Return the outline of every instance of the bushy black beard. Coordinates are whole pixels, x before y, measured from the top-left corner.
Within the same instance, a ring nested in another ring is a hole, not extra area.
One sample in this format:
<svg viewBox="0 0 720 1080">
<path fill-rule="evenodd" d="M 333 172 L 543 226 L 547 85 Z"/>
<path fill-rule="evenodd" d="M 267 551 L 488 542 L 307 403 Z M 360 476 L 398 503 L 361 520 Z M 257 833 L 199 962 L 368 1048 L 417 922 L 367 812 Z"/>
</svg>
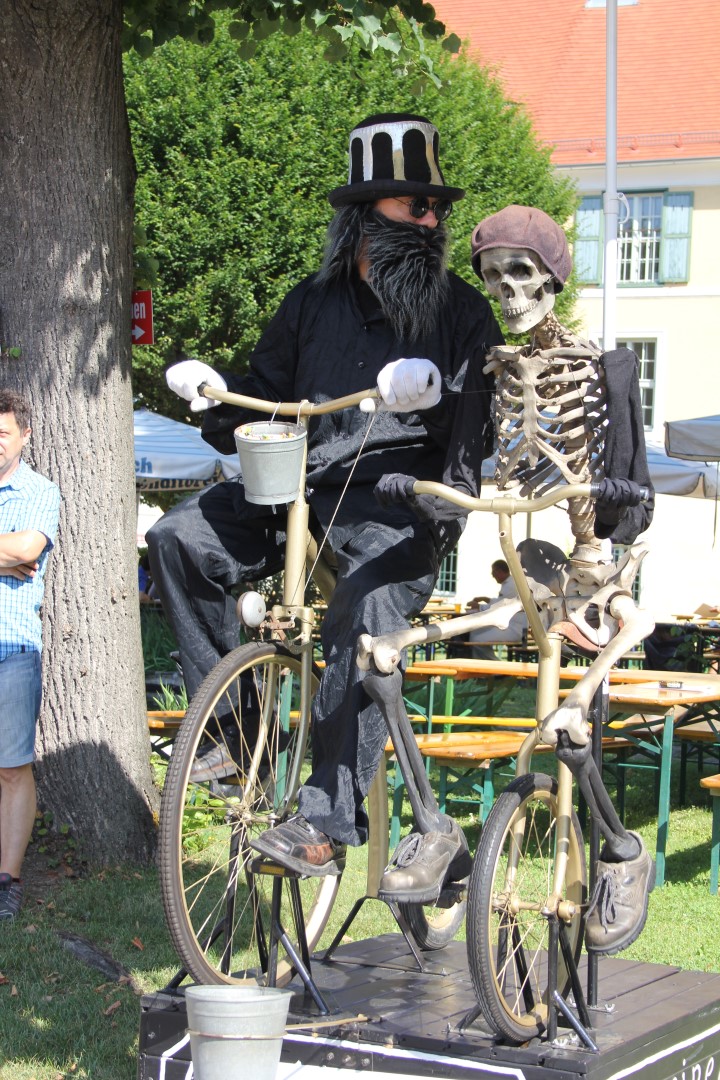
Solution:
<svg viewBox="0 0 720 1080">
<path fill-rule="evenodd" d="M 411 341 L 430 333 L 436 328 L 440 309 L 448 293 L 447 251 L 448 239 L 445 227 L 440 224 L 434 228 L 389 219 L 372 208 L 372 204 L 356 204 L 339 209 L 329 227 L 326 254 L 317 280 L 322 283 L 349 276 L 361 255 L 367 258 L 369 263 L 368 283 L 377 297 L 384 315 L 392 327 L 397 338 Z"/>
<path fill-rule="evenodd" d="M 433 331 L 437 325 L 440 310 L 448 291 L 447 252 L 448 243 L 446 229 L 440 223 L 434 228 L 390 220 L 375 211 L 366 224 L 365 234 L 367 243 L 364 252 L 369 262 L 368 283 L 378 298 L 383 312 L 397 337 L 412 341 Z"/>
</svg>

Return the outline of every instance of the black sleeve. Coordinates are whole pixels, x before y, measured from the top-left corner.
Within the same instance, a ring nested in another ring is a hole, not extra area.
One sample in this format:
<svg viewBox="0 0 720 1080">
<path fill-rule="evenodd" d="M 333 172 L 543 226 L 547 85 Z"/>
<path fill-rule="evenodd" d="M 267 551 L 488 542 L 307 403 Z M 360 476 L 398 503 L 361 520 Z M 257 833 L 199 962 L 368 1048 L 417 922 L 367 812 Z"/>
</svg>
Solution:
<svg viewBox="0 0 720 1080">
<path fill-rule="evenodd" d="M 461 310 L 457 320 L 451 348 L 451 370 L 445 378 L 445 391 L 451 392 L 444 397 L 442 404 L 422 413 L 429 436 L 447 453 L 444 482 L 450 483 L 448 468 L 454 473 L 454 449 L 459 439 L 465 447 L 469 438 L 465 425 L 471 429 L 473 442 L 478 438 L 477 423 L 485 424 L 485 413 L 494 392 L 494 378 L 482 375 L 488 349 L 505 341 L 492 309 L 485 297 L 474 288 L 462 282 Z M 468 444 L 461 456 L 464 463 L 466 454 L 475 454 Z M 458 465 L 460 472 L 471 465 L 463 466 Z M 479 437 L 486 442 L 486 433 Z M 470 395 L 470 400 L 466 403 L 465 396 Z M 492 445 L 492 430 L 489 439 Z"/>
<path fill-rule="evenodd" d="M 600 358 L 605 374 L 608 427 L 606 431 L 603 463 L 606 477 L 630 479 L 640 485 L 648 487 L 653 494 L 649 502 L 634 507 L 616 510 L 608 509 L 596 514 L 595 535 L 599 538 L 610 538 L 618 544 L 631 544 L 651 523 L 654 507 L 654 491 L 650 478 L 646 455 L 637 358 L 634 352 L 626 348 L 619 348 L 603 354 Z"/>
<path fill-rule="evenodd" d="M 474 497 L 480 495 L 482 461 L 493 455 L 494 443 L 493 405 L 495 385 L 494 376 L 483 372 L 486 357 L 477 357 L 468 367 L 459 397 L 450 444 L 447 454 L 443 474 L 443 483 L 464 491 Z"/>
</svg>

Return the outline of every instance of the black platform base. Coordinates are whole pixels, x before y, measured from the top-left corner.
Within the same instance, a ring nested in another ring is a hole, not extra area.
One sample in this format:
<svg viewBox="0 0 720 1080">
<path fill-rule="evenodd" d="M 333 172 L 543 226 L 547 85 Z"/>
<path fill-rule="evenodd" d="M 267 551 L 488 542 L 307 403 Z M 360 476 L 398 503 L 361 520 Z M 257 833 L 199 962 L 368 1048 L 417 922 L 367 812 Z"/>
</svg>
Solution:
<svg viewBox="0 0 720 1080">
<path fill-rule="evenodd" d="M 454 942 L 442 951 L 424 955 L 426 971 L 420 972 L 401 935 L 393 934 L 341 946 L 328 964 L 314 960 L 312 974 L 332 1014 L 323 1018 L 300 982 L 292 1002 L 277 1080 L 334 1080 L 334 1069 L 366 1071 L 376 1080 L 396 1076 L 529 1080 L 625 1080 L 626 1076 L 650 1080 L 718 1080 L 720 1076 L 720 976 L 610 958 L 599 961 L 599 1008 L 592 1011 L 592 1034 L 598 1053 L 577 1045 L 571 1029 L 562 1029 L 554 1045 L 538 1039 L 518 1048 L 500 1045 L 477 1022 L 467 1029 L 461 1025 L 476 1003 L 468 972 L 464 942 Z M 182 989 L 143 997 L 138 1076 L 140 1080 L 189 1080 L 192 1075 Z"/>
</svg>

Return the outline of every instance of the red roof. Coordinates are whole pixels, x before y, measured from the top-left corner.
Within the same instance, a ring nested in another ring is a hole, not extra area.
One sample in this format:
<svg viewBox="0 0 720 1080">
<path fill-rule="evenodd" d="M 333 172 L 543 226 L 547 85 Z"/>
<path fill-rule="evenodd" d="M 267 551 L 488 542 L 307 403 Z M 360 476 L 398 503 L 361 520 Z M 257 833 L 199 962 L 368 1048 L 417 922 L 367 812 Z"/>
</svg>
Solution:
<svg viewBox="0 0 720 1080">
<path fill-rule="evenodd" d="M 601 164 L 605 161 L 605 72 L 606 8 L 579 0 L 432 0 L 438 18 L 464 41 L 483 64 L 496 70 L 510 99 L 525 103 L 541 139 L 554 145 L 553 160 L 556 165 Z M 620 1 L 617 14 L 617 131 L 618 161 L 687 160 L 720 156 L 720 0 L 639 0 L 629 3 Z"/>
</svg>

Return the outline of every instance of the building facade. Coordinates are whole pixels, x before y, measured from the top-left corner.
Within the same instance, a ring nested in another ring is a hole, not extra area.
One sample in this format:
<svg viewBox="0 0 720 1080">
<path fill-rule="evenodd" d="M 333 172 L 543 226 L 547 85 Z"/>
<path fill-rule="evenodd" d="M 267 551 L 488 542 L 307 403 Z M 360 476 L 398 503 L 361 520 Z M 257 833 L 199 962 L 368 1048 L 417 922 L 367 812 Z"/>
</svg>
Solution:
<svg viewBox="0 0 720 1080">
<path fill-rule="evenodd" d="M 639 358 L 646 439 L 662 444 L 665 421 L 720 413 L 720 341 L 714 332 L 720 306 L 720 7 L 715 0 L 690 0 L 680 8 L 670 0 L 617 0 L 617 188 L 624 195 L 619 228 L 616 315 L 616 341 L 633 349 Z M 580 203 L 572 229 L 575 273 L 580 289 L 576 311 L 582 335 L 602 345 L 603 319 L 603 197 L 606 184 L 605 0 L 547 0 L 541 5 L 520 5 L 499 0 L 433 0 L 439 18 L 462 39 L 477 62 L 495 70 L 509 98 L 525 105 L 540 140 L 551 145 L 553 165 L 574 182 Z M 694 611 L 700 603 L 720 604 L 720 537 L 716 541 L 717 508 L 713 500 L 660 495 L 653 525 L 643 537 L 650 549 L 640 576 L 640 601 L 657 616 Z M 457 553 L 456 595 L 460 603 L 479 593 L 492 595 L 491 561 L 500 556 L 495 527 L 474 514 Z M 532 532 L 568 550 L 570 543 L 560 511 L 549 511 L 531 525 Z M 517 523 L 518 539 L 526 535 L 524 523 Z"/>
</svg>

